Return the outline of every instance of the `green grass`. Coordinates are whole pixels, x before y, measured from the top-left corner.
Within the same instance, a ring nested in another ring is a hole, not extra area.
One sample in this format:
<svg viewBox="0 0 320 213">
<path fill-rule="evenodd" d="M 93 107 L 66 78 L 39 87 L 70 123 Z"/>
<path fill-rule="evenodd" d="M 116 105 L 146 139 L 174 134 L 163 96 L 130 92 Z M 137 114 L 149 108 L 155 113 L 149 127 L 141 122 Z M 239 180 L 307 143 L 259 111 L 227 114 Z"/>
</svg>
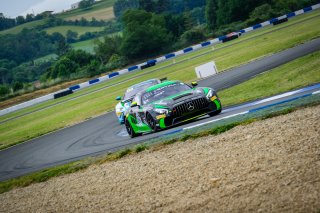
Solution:
<svg viewBox="0 0 320 213">
<path fill-rule="evenodd" d="M 42 63 L 47 61 L 51 61 L 57 59 L 58 56 L 55 54 L 50 54 L 36 59 L 33 61 L 37 64 L 38 63 Z"/>
<path fill-rule="evenodd" d="M 314 18 L 300 25 L 295 25 L 282 29 L 280 25 L 273 28 L 281 30 L 249 40 L 244 36 L 229 43 L 219 45 L 219 48 L 212 52 L 210 47 L 175 59 L 176 62 L 186 60 L 184 63 L 177 63 L 170 67 L 164 68 L 158 71 L 154 72 L 154 70 L 173 63 L 173 60 L 166 62 L 154 67 L 128 74 L 80 91 L 72 95 L 57 100 L 53 100 L 0 117 L 0 120 L 4 120 L 57 102 L 57 101 L 66 100 L 77 95 L 125 80 L 127 80 L 127 82 L 114 86 L 68 102 L 10 121 L 0 125 L 0 149 L 47 133 L 82 121 L 113 109 L 116 104 L 115 97 L 122 94 L 128 86 L 151 78 L 156 78 L 167 77 L 170 79 L 176 79 L 189 82 L 196 79 L 194 68 L 199 65 L 214 59 L 220 71 L 243 64 L 256 59 L 294 46 L 309 40 L 320 36 L 320 29 L 318 25 L 320 18 L 315 16 Z M 307 66 L 303 67 L 309 68 L 302 71 L 313 76 L 300 82 L 292 81 L 300 86 L 318 82 L 319 75 L 309 70 L 314 67 Z M 302 67 L 302 63 L 316 63 L 315 66 L 320 67 L 318 63 L 319 53 L 314 57 L 308 57 L 307 61 L 298 62 L 298 67 Z M 225 91 L 220 94 L 223 105 L 233 102 L 224 95 Z M 273 94 L 276 90 L 272 89 L 271 93 L 264 91 L 260 93 L 261 97 Z M 189 59 L 206 51 L 211 51 L 207 54 L 193 59 Z M 134 78 L 143 73 L 147 74 L 138 78 Z M 315 15 L 310 13 L 302 18 Z M 249 35 L 254 37 L 254 31 Z M 292 84 L 291 88 L 299 86 Z M 299 21 L 298 16 L 294 21 Z M 289 73 L 293 70 L 290 68 Z M 299 72 L 299 75 L 304 73 Z M 289 89 L 287 87 L 283 90 Z"/>
<path fill-rule="evenodd" d="M 115 1 L 116 0 L 105 0 L 94 4 L 91 8 L 83 10 L 79 8 L 74 10 L 68 11 L 60 14 L 58 18 L 63 18 L 69 20 L 81 19 L 81 17 L 83 17 L 89 20 L 93 17 L 94 17 L 98 20 L 102 20 L 100 19 L 106 20 L 114 18 L 113 12 L 113 8 L 112 8 Z"/>
<path fill-rule="evenodd" d="M 91 165 L 104 163 L 117 160 L 127 155 L 141 152 L 147 149 L 155 151 L 163 148 L 169 145 L 180 141 L 183 142 L 187 140 L 194 139 L 206 136 L 213 135 L 218 135 L 223 133 L 237 126 L 242 125 L 247 125 L 253 122 L 287 114 L 292 112 L 300 108 L 305 107 L 317 105 L 320 103 L 316 102 L 314 103 L 308 103 L 298 107 L 292 108 L 287 108 L 280 111 L 272 112 L 264 115 L 257 118 L 249 118 L 242 121 L 238 121 L 227 124 L 221 125 L 205 130 L 201 130 L 195 133 L 191 134 L 186 134 L 180 137 L 177 137 L 163 141 L 159 139 L 151 145 L 139 144 L 132 148 L 127 148 L 114 153 L 101 156 L 93 158 L 88 158 L 78 161 L 59 166 L 57 166 L 50 168 L 21 177 L 12 179 L 6 181 L 0 182 L 0 194 L 11 190 L 15 188 L 28 186 L 32 184 L 46 181 L 52 178 L 76 172 L 87 168 Z"/>
<path fill-rule="evenodd" d="M 219 92 L 219 95 L 223 104 L 226 105 L 231 105 L 249 101 L 259 98 L 273 95 L 301 87 L 306 86 L 310 84 L 320 82 L 320 51 L 313 53 L 276 68 L 266 73 L 260 75 L 243 83 L 228 89 Z"/>
<path fill-rule="evenodd" d="M 26 23 L 12 28 L 6 30 L 0 31 L 0 34 L 4 35 L 5 34 L 17 34 L 21 32 L 24 28 L 31 29 L 37 27 L 35 26 L 43 25 L 45 23 L 46 19 L 42 19 L 44 20 L 39 20 Z"/>
<path fill-rule="evenodd" d="M 94 46 L 95 48 L 94 41 L 96 39 L 91 39 L 89 40 L 78 42 L 71 44 L 72 48 L 77 50 L 80 49 L 90 53 L 94 53 Z"/>
<path fill-rule="evenodd" d="M 66 36 L 68 30 L 70 30 L 78 33 L 78 36 L 80 36 L 86 33 L 87 32 L 98 32 L 103 31 L 104 27 L 93 27 L 75 26 L 56 26 L 58 27 L 53 27 L 45 29 L 45 31 L 49 34 L 53 34 L 55 32 L 61 33 L 62 35 Z"/>
</svg>

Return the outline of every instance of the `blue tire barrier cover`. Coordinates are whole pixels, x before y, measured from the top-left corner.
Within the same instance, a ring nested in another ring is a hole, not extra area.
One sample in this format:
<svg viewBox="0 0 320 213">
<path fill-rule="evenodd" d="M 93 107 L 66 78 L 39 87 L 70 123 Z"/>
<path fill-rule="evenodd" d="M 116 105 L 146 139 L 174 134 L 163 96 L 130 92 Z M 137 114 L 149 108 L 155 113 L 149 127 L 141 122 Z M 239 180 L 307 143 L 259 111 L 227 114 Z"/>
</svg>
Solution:
<svg viewBox="0 0 320 213">
<path fill-rule="evenodd" d="M 80 86 L 78 85 L 74 85 L 76 86 L 72 86 L 68 89 L 71 90 L 73 91 L 74 90 L 80 89 Z"/>
<path fill-rule="evenodd" d="M 111 78 L 114 77 L 120 74 L 118 72 L 114 72 L 108 75 L 110 79 Z"/>
<path fill-rule="evenodd" d="M 262 25 L 260 24 L 256 24 L 258 25 L 254 25 L 253 28 L 254 30 L 262 27 Z"/>
<path fill-rule="evenodd" d="M 134 70 L 138 69 L 138 66 L 131 66 L 133 67 L 129 67 L 128 70 L 129 72 Z"/>
<path fill-rule="evenodd" d="M 194 49 L 191 47 L 187 48 L 182 51 L 185 53 L 192 51 Z"/>
<path fill-rule="evenodd" d="M 176 54 L 173 53 L 165 55 L 165 57 L 166 59 L 174 57 L 175 55 Z"/>
<path fill-rule="evenodd" d="M 201 45 L 202 47 L 207 46 L 211 44 L 208 40 L 207 42 L 202 43 Z"/>
<path fill-rule="evenodd" d="M 287 17 L 288 18 L 296 16 L 297 15 L 293 12 L 290 13 L 286 15 Z"/>
<path fill-rule="evenodd" d="M 303 9 L 305 11 L 303 12 L 308 12 L 312 10 L 312 7 L 308 7 Z"/>
<path fill-rule="evenodd" d="M 99 82 L 101 80 L 97 79 L 92 79 L 94 80 L 90 80 L 89 83 L 89 84 L 93 84 Z"/>
</svg>

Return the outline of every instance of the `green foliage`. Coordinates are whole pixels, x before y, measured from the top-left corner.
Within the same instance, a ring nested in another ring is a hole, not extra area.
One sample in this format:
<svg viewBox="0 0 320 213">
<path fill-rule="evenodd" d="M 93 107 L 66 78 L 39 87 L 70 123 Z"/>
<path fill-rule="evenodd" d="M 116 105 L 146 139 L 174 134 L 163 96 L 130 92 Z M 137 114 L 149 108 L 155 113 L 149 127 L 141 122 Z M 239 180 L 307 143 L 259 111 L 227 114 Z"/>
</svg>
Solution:
<svg viewBox="0 0 320 213">
<path fill-rule="evenodd" d="M 214 30 L 216 28 L 217 16 L 216 12 L 217 8 L 217 0 L 207 0 L 206 3 L 206 8 L 205 13 L 206 17 L 207 25 L 210 30 Z"/>
<path fill-rule="evenodd" d="M 139 1 L 137 0 L 117 0 L 114 4 L 113 8 L 115 16 L 118 18 L 120 18 L 125 11 L 129 9 L 137 9 L 139 6 Z"/>
<path fill-rule="evenodd" d="M 12 88 L 15 93 L 17 91 L 23 89 L 24 86 L 23 83 L 19 82 L 19 81 L 15 82 L 14 81 Z"/>
<path fill-rule="evenodd" d="M 120 48 L 122 41 L 122 37 L 118 35 L 113 35 L 115 36 L 105 36 L 103 39 L 103 41 L 98 40 L 95 40 L 96 47 L 95 50 L 96 55 L 100 60 L 104 64 L 109 61 L 111 56 L 114 54 L 120 55 Z"/>
<path fill-rule="evenodd" d="M 9 94 L 10 92 L 10 90 L 8 86 L 6 85 L 1 85 L 0 83 L 0 96 L 5 96 Z"/>
<path fill-rule="evenodd" d="M 72 43 L 76 41 L 78 36 L 78 33 L 70 30 L 68 30 L 66 34 L 66 38 L 68 43 Z"/>
<path fill-rule="evenodd" d="M 43 56 L 53 52 L 55 48 L 54 44 L 52 44 L 50 36 L 44 32 L 40 32 L 36 30 L 32 30 L 24 29 L 19 34 L 15 35 L 0 35 L 0 50 L 1 48 L 0 55 L 0 59 L 6 59 L 14 61 L 17 63 L 20 63 L 35 59 L 35 58 Z"/>
<path fill-rule="evenodd" d="M 138 144 L 135 148 L 135 152 L 138 153 L 143 151 L 147 149 L 149 147 L 145 144 Z"/>
<path fill-rule="evenodd" d="M 250 14 L 250 19 L 254 20 L 255 23 L 259 23 L 263 21 L 267 20 L 272 17 L 277 15 L 273 10 L 270 4 L 264 4 L 260 6 L 255 8 Z"/>
<path fill-rule="evenodd" d="M 205 30 L 202 28 L 196 28 L 189 30 L 183 33 L 180 38 L 180 42 L 179 40 L 181 47 L 183 47 L 188 46 L 192 44 L 198 43 L 205 40 L 206 38 L 205 34 Z"/>
<path fill-rule="evenodd" d="M 130 59 L 136 59 L 155 54 L 160 52 L 166 49 L 170 43 L 172 39 L 165 26 L 165 20 L 163 16 L 158 16 L 155 14 L 149 13 L 142 10 L 128 10 L 123 14 L 122 20 L 124 25 L 123 40 L 121 47 L 121 53 Z"/>
<path fill-rule="evenodd" d="M 234 22 L 238 22 L 248 20 L 246 25 L 250 25 L 265 21 L 271 18 L 312 5 L 318 2 L 315 0 L 251 0 L 244 0 L 240 1 L 234 0 L 206 0 L 206 18 L 207 26 L 209 30 L 214 31 L 221 28 Z"/>
<path fill-rule="evenodd" d="M 81 0 L 79 3 L 79 8 L 83 9 L 87 9 L 91 7 L 93 5 L 94 1 L 95 0 Z"/>
<path fill-rule="evenodd" d="M 99 74 L 98 69 L 100 65 L 101 64 L 97 61 L 96 61 L 94 56 L 82 50 L 71 50 L 57 60 L 51 68 L 46 71 L 48 72 L 44 74 L 44 79 L 48 78 L 51 79 L 60 78 L 64 79 L 68 79 L 76 75 L 81 72 L 83 73 L 81 77 L 93 76 L 97 74 Z M 83 71 L 84 68 L 84 73 Z"/>
<path fill-rule="evenodd" d="M 118 154 L 117 158 L 121 158 L 131 153 L 132 151 L 130 149 L 127 149 L 120 151 Z"/>
</svg>

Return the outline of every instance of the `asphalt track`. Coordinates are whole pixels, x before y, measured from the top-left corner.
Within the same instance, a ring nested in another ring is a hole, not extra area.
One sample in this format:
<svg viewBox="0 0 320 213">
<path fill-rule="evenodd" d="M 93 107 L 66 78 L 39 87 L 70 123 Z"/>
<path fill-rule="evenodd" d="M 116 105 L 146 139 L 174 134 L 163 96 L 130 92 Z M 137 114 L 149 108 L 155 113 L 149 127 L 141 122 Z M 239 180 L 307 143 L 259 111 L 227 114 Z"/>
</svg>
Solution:
<svg viewBox="0 0 320 213">
<path fill-rule="evenodd" d="M 257 105 L 245 104 L 224 110 L 221 114 L 212 118 L 205 117 L 194 122 L 188 124 L 152 134 L 147 134 L 137 138 L 131 139 L 125 134 L 124 127 L 119 125 L 114 113 L 113 112 L 97 117 L 74 126 L 63 129 L 15 146 L 5 150 L 0 151 L 0 181 L 16 177 L 50 167 L 81 159 L 88 156 L 92 156 L 115 151 L 124 147 L 140 143 L 165 134 L 204 122 L 234 115 L 243 112 L 257 108 L 262 107 L 319 90 L 319 88 L 314 88 L 310 90 L 291 94 L 287 96 L 276 99 L 269 99 L 264 102 L 257 102 Z M 235 85 L 245 81 L 261 73 L 320 49 L 320 39 L 316 39 L 309 42 L 276 54 L 263 58 L 242 66 L 216 75 L 198 82 L 200 86 L 214 87 L 218 91 Z"/>
</svg>

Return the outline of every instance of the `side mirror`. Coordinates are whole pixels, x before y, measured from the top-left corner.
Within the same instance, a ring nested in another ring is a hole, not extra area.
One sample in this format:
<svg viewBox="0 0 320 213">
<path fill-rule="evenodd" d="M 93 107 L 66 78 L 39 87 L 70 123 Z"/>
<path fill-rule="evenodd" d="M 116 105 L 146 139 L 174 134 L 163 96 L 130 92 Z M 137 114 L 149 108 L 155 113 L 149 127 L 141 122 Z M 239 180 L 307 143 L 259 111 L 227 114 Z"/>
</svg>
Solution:
<svg viewBox="0 0 320 213">
<path fill-rule="evenodd" d="M 122 99 L 121 96 L 117 96 L 116 99 L 118 101 L 120 101 Z"/>
<path fill-rule="evenodd" d="M 191 83 L 192 87 L 195 87 L 199 84 L 197 82 L 193 82 Z"/>
<path fill-rule="evenodd" d="M 137 102 L 132 102 L 130 106 L 131 107 L 137 107 L 137 105 L 138 107 Z"/>
</svg>

